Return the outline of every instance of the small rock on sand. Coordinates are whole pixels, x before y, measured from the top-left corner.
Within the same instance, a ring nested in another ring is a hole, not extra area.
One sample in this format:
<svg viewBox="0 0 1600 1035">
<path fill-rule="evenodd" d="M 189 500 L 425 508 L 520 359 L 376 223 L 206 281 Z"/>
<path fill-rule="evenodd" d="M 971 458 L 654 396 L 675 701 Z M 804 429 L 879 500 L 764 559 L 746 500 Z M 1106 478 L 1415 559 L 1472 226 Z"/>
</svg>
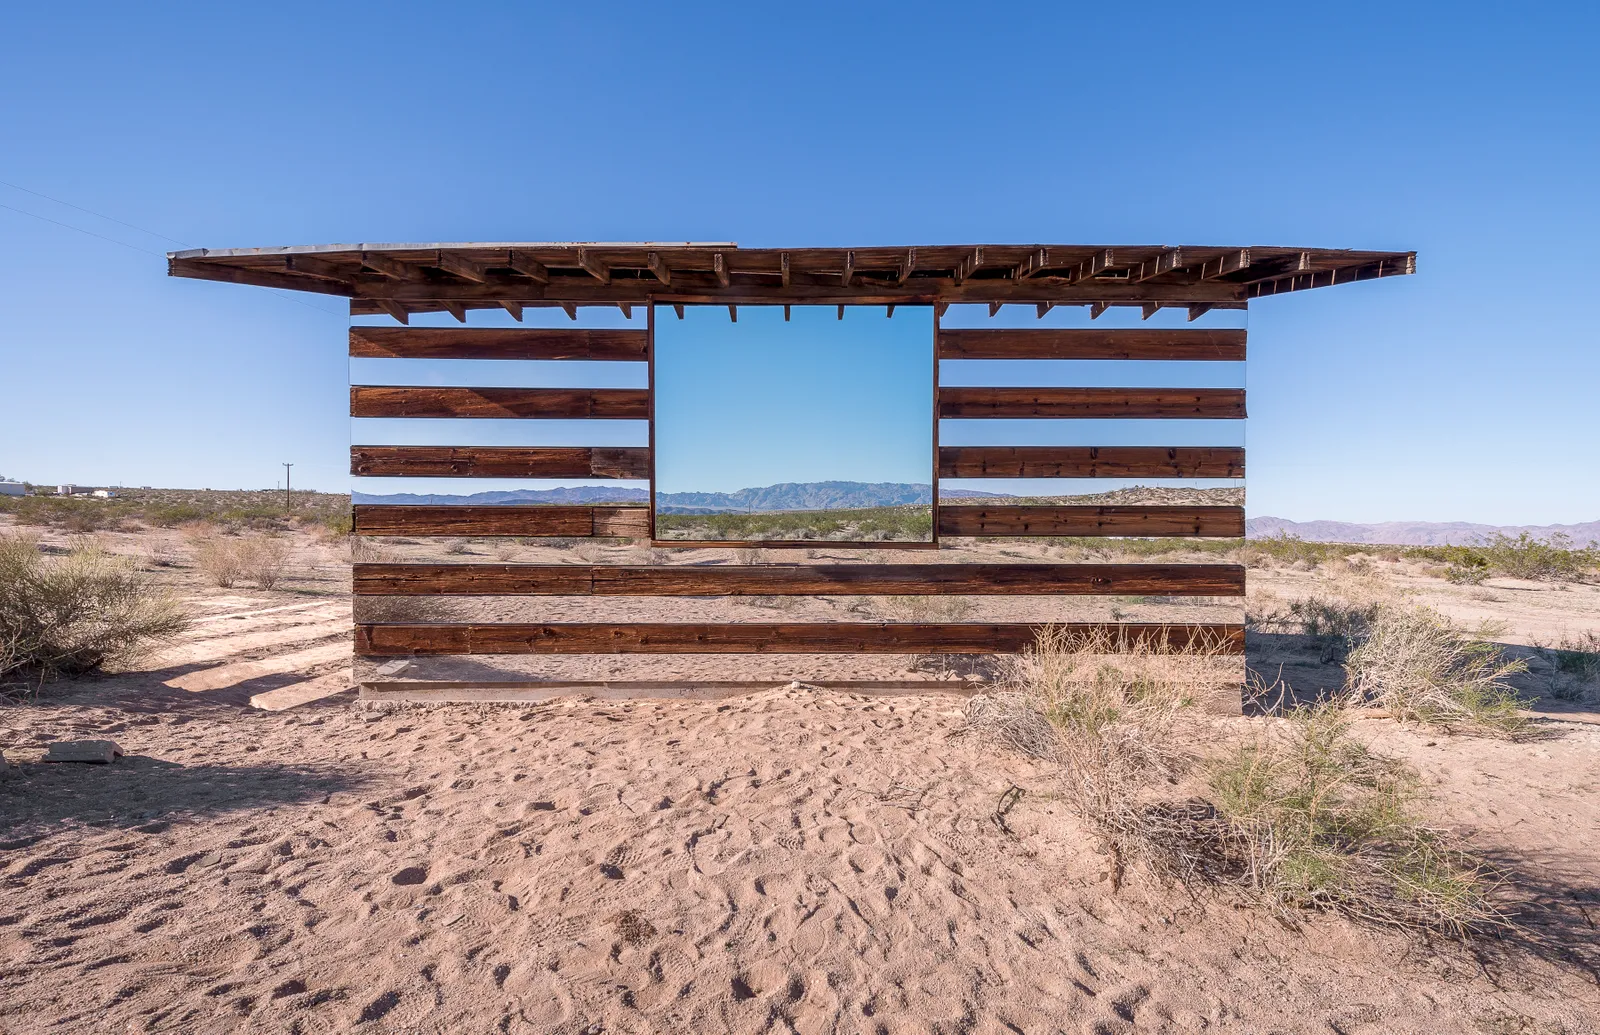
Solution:
<svg viewBox="0 0 1600 1035">
<path fill-rule="evenodd" d="M 96 740 L 58 741 L 51 743 L 42 761 L 50 763 L 61 762 L 71 762 L 109 764 L 125 754 L 123 750 L 114 740 Z"/>
</svg>

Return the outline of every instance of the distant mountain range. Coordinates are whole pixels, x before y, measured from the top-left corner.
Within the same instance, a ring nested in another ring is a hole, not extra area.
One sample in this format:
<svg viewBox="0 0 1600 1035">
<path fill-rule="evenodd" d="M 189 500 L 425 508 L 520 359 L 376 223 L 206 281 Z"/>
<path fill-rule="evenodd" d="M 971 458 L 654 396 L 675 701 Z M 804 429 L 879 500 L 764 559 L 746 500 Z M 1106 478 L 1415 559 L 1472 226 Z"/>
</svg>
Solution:
<svg viewBox="0 0 1600 1035">
<path fill-rule="evenodd" d="M 1558 533 L 1570 536 L 1575 546 L 1600 545 L 1600 521 L 1563 525 L 1533 525 L 1499 526 L 1461 522 L 1391 522 L 1364 524 L 1322 520 L 1299 522 L 1271 516 L 1249 518 L 1245 524 L 1248 539 L 1287 534 L 1309 541 L 1401 545 L 1471 545 L 1485 541 L 1498 533 L 1515 537 L 1526 531 L 1536 538 L 1545 538 Z"/>
<path fill-rule="evenodd" d="M 742 489 L 732 493 L 698 492 L 659 493 L 657 507 L 663 513 L 775 512 L 780 511 L 846 509 L 907 505 L 928 505 L 931 501 L 931 486 L 927 484 L 830 481 L 806 483 L 789 483 Z M 644 504 L 649 501 L 646 489 L 605 486 L 577 486 L 538 490 L 529 489 L 478 492 L 470 495 L 352 493 L 352 502 L 408 505 Z M 1001 494 L 963 490 L 942 490 L 944 498 L 994 498 Z"/>
</svg>

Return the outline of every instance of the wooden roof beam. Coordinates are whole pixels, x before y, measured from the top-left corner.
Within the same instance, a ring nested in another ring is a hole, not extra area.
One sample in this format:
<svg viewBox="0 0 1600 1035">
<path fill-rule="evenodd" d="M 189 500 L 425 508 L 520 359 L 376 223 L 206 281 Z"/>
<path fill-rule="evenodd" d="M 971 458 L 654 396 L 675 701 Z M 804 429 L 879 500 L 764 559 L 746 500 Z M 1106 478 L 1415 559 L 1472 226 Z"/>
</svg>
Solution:
<svg viewBox="0 0 1600 1035">
<path fill-rule="evenodd" d="M 853 278 L 854 272 L 855 253 L 852 251 L 847 251 L 845 255 L 844 265 L 841 275 L 841 285 L 845 287 L 849 287 Z"/>
<path fill-rule="evenodd" d="M 1188 306 L 1188 314 L 1187 318 L 1189 322 L 1193 322 L 1201 316 L 1215 308 L 1209 304 L 1201 304 Z"/>
<path fill-rule="evenodd" d="M 781 283 L 784 288 L 789 288 L 791 281 L 791 267 L 789 254 L 787 251 L 780 253 L 780 267 Z M 787 318 L 788 307 L 786 305 L 786 320 Z"/>
<path fill-rule="evenodd" d="M 486 283 L 488 279 L 487 268 L 482 264 L 453 253 L 441 251 L 435 263 L 436 267 L 462 279 L 479 284 Z"/>
<path fill-rule="evenodd" d="M 954 271 L 954 282 L 958 285 L 984 264 L 984 256 L 982 247 L 976 247 L 971 254 L 963 258 L 957 265 Z"/>
<path fill-rule="evenodd" d="M 1048 267 L 1049 258 L 1047 249 L 1039 248 L 1027 255 L 1025 260 L 1016 267 L 1013 273 L 1013 279 L 1018 281 L 1031 278 L 1036 275 L 1042 270 Z"/>
<path fill-rule="evenodd" d="M 1141 320 L 1148 320 L 1162 308 L 1163 304 L 1159 302 L 1144 303 L 1141 307 Z"/>
<path fill-rule="evenodd" d="M 295 255 L 284 257 L 284 268 L 289 271 L 306 274 L 336 282 L 348 288 L 352 287 L 351 272 L 327 260 L 310 256 Z"/>
<path fill-rule="evenodd" d="M 548 284 L 549 280 L 548 269 L 541 263 L 525 253 L 512 250 L 508 258 L 508 266 L 516 272 L 540 284 Z"/>
<path fill-rule="evenodd" d="M 663 286 L 671 286 L 671 271 L 665 260 L 656 252 L 649 252 L 647 259 L 647 265 L 649 270 Z"/>
<path fill-rule="evenodd" d="M 500 300 L 500 305 L 511 315 L 513 319 L 519 323 L 523 321 L 523 308 L 522 303 L 504 300 Z"/>
<path fill-rule="evenodd" d="M 1182 267 L 1184 263 L 1182 248 L 1172 248 L 1163 251 L 1154 258 L 1134 266 L 1130 270 L 1129 283 L 1140 283 L 1150 280 Z"/>
<path fill-rule="evenodd" d="M 360 257 L 363 266 L 391 279 L 409 282 L 419 282 L 425 278 L 419 269 L 379 253 L 363 252 Z"/>
<path fill-rule="evenodd" d="M 1068 277 L 1068 284 L 1075 284 L 1093 277 L 1113 267 L 1115 258 L 1111 249 L 1105 249 L 1080 262 Z"/>
<path fill-rule="evenodd" d="M 568 302 L 560 302 L 559 304 L 571 321 L 576 321 L 578 317 L 576 304 Z"/>
<path fill-rule="evenodd" d="M 1038 304 L 1036 308 L 1037 314 L 1037 318 L 1041 319 L 1054 307 L 1056 303 L 1050 302 L 1044 302 Z"/>
<path fill-rule="evenodd" d="M 603 284 L 609 285 L 611 281 L 611 270 L 607 265 L 585 248 L 578 248 L 577 253 L 577 260 L 580 266 Z"/>
<path fill-rule="evenodd" d="M 713 271 L 721 287 L 725 289 L 731 285 L 731 278 L 722 252 L 715 252 L 713 258 Z"/>
<path fill-rule="evenodd" d="M 459 322 L 464 324 L 466 321 L 466 310 L 464 306 L 457 302 L 447 301 L 442 301 L 441 304 L 445 311 L 454 317 Z"/>
<path fill-rule="evenodd" d="M 1097 319 L 1109 309 L 1112 303 L 1104 301 L 1093 302 L 1090 306 L 1090 316 L 1091 320 Z"/>
<path fill-rule="evenodd" d="M 1220 257 L 1204 262 L 1200 269 L 1200 279 L 1209 280 L 1247 268 L 1251 263 L 1251 254 L 1249 248 L 1235 251 L 1231 251 Z"/>
<path fill-rule="evenodd" d="M 908 249 L 906 257 L 899 271 L 896 283 L 901 286 L 907 283 L 915 270 L 917 262 L 916 248 Z"/>
<path fill-rule="evenodd" d="M 386 313 L 404 326 L 409 324 L 409 313 L 405 307 L 397 302 L 385 299 L 378 299 L 373 302 Z"/>
</svg>

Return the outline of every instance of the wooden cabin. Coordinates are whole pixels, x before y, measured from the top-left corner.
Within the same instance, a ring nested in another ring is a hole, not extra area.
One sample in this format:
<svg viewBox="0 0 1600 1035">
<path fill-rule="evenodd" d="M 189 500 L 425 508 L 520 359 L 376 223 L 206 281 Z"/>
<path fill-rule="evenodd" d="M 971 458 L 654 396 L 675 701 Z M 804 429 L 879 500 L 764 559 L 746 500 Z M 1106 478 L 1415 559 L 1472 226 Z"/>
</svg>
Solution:
<svg viewBox="0 0 1600 1035">
<path fill-rule="evenodd" d="M 940 494 L 941 479 L 1243 479 L 1243 441 L 1160 445 L 940 444 L 953 422 L 1028 420 L 1243 420 L 1244 387 L 1214 388 L 940 385 L 940 370 L 953 361 L 981 361 L 1098 360 L 1134 366 L 1160 361 L 1243 364 L 1248 333 L 1237 319 L 1255 298 L 1414 273 L 1416 254 L 1277 247 L 1014 245 L 751 249 L 728 243 L 470 243 L 352 245 L 171 252 L 170 275 L 348 297 L 350 357 L 358 360 L 595 361 L 638 367 L 643 388 L 351 385 L 352 418 L 634 421 L 646 425 L 641 444 L 531 446 L 357 442 L 350 447 L 351 475 L 377 478 L 616 479 L 647 483 L 641 502 L 522 506 L 356 504 L 354 535 L 417 543 L 490 539 L 534 544 L 535 563 L 418 550 L 354 563 L 356 673 L 366 696 L 432 700 L 529 699 L 577 687 L 599 692 L 673 694 L 781 680 L 795 656 L 812 659 L 811 681 L 854 687 L 920 685 L 867 670 L 827 678 L 845 656 L 980 657 L 1026 649 L 1046 622 L 1112 643 L 1203 644 L 1242 655 L 1245 568 L 1234 563 L 1109 563 L 989 556 L 962 545 L 999 537 L 1048 541 L 1089 537 L 1242 537 L 1243 502 L 964 501 Z M 847 311 L 929 311 L 930 524 L 925 542 L 666 540 L 657 521 L 657 332 L 691 307 L 714 307 L 735 322 L 746 307 L 830 307 L 842 321 Z M 998 609 L 980 621 L 948 613 L 894 620 L 848 608 L 778 621 L 747 613 L 732 621 L 705 600 L 972 598 Z M 1132 600 L 1174 604 L 1151 619 L 1114 604 L 1076 621 L 1070 608 L 1019 621 L 1013 604 L 1023 597 L 1045 601 Z M 775 658 L 778 666 L 719 681 L 680 660 L 696 656 Z M 551 554 L 538 544 L 633 541 L 651 550 Z M 1038 326 L 982 326 L 1008 307 L 1021 307 Z M 558 311 L 565 326 L 515 326 L 536 310 Z M 457 326 L 410 326 L 415 314 L 448 313 Z M 629 327 L 594 326 L 593 314 L 621 312 Z M 1177 607 L 1187 599 L 1228 602 L 1234 611 Z M 537 603 L 567 600 L 566 611 L 538 613 Z M 1079 314 L 1076 327 L 1058 327 L 1064 306 Z M 657 604 L 661 615 L 641 619 L 640 600 Z"/>
</svg>

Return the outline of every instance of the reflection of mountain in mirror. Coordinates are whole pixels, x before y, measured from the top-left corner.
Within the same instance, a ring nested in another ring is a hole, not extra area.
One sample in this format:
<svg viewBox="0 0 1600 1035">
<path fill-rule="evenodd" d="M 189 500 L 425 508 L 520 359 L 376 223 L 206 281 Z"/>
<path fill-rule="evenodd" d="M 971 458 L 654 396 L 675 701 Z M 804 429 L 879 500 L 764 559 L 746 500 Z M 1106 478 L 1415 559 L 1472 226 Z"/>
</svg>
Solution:
<svg viewBox="0 0 1600 1035">
<path fill-rule="evenodd" d="M 687 307 L 681 320 L 669 309 L 656 310 L 654 347 L 656 538 L 683 541 L 737 541 L 928 542 L 932 539 L 933 393 L 933 315 L 929 307 L 898 307 L 889 319 L 882 308 L 845 308 L 842 319 L 834 306 L 740 307 L 734 321 L 726 307 Z"/>
</svg>

